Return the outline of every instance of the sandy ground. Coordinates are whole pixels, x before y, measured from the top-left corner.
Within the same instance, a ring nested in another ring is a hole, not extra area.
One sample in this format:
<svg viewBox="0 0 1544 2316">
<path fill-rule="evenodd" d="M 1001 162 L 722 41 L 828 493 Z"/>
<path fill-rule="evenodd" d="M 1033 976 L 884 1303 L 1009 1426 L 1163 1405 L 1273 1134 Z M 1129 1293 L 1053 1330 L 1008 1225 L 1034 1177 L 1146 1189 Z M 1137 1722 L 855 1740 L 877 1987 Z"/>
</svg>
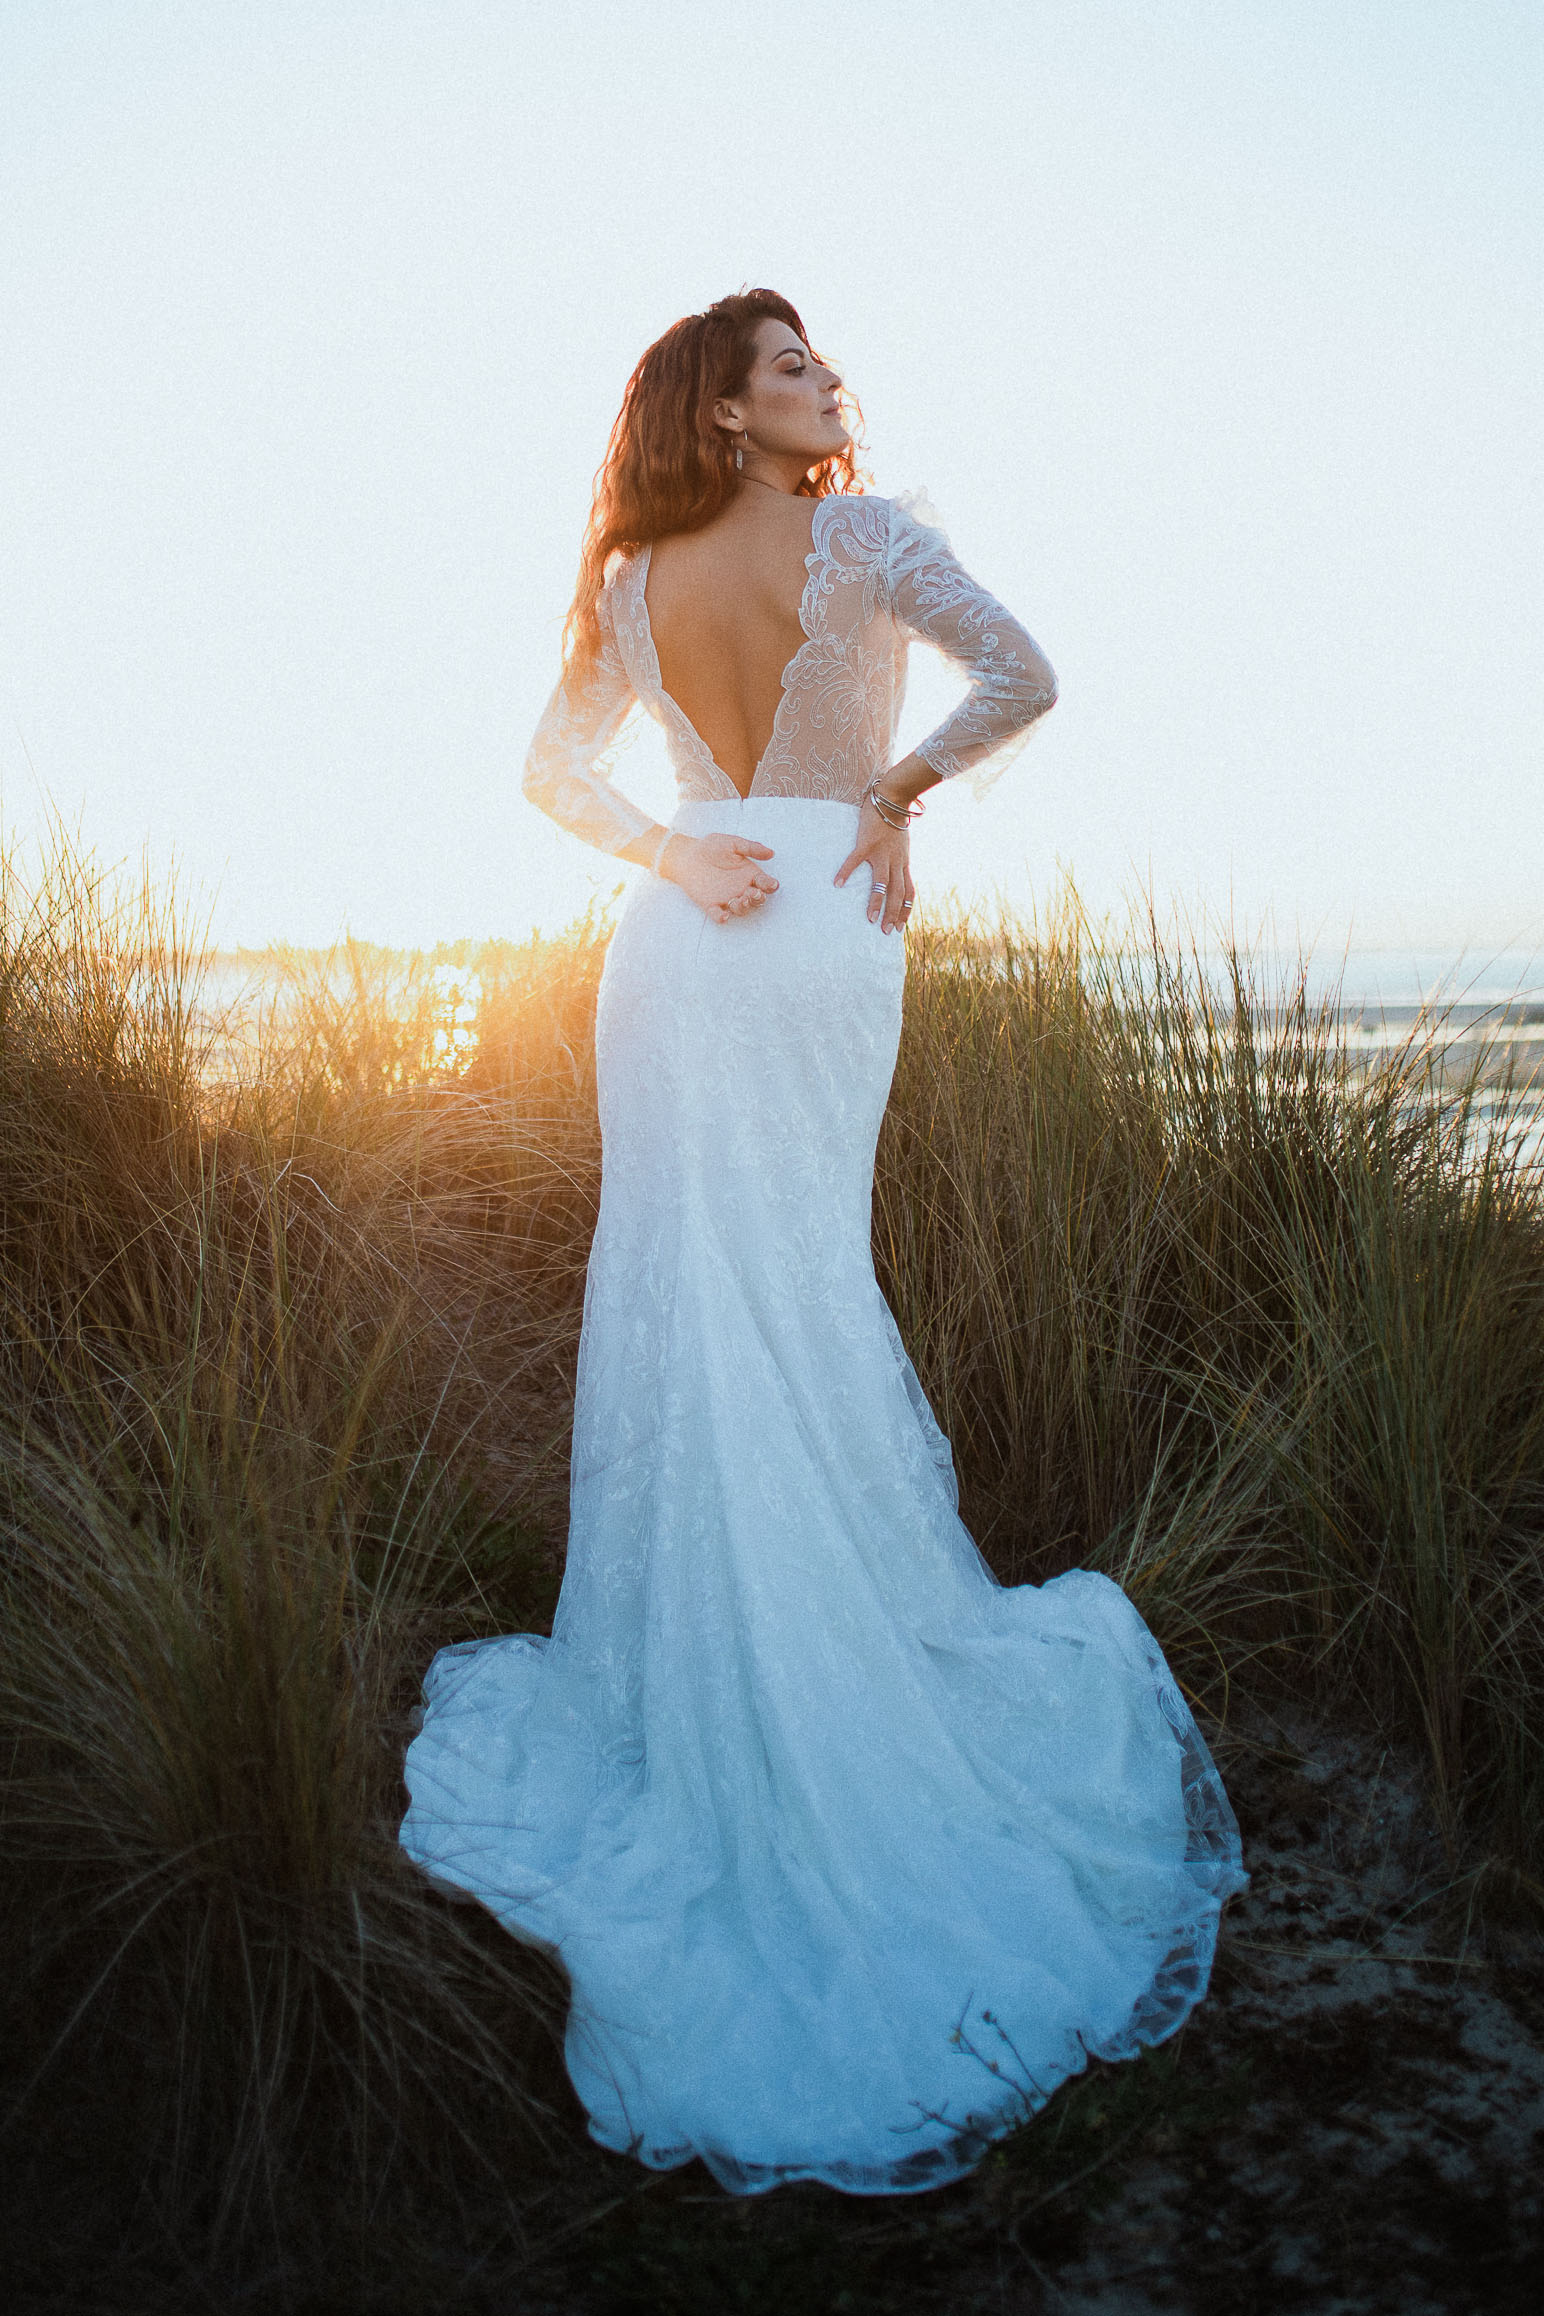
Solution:
<svg viewBox="0 0 1544 2316">
<path fill-rule="evenodd" d="M 747 2199 L 726 2197 L 698 2165 L 659 2175 L 594 2148 L 574 2105 L 568 2154 L 526 2205 L 526 2242 L 518 2246 L 497 2214 L 469 2210 L 453 2241 L 439 2219 L 380 2214 L 383 2256 L 366 2275 L 308 2280 L 293 2267 L 237 2285 L 156 2257 L 124 2265 L 84 2246 L 78 2265 L 60 2244 L 9 2303 L 57 2316 L 219 2311 L 219 2316 L 415 2316 L 431 2310 L 493 2316 L 1276 2316 L 1539 2316 L 1544 2309 L 1544 1935 L 1497 1907 L 1498 1879 L 1447 1855 L 1426 1797 L 1421 1763 L 1330 1714 L 1295 1704 L 1240 1714 L 1215 1744 L 1241 1819 L 1252 1886 L 1230 1909 L 1210 1996 L 1176 2041 L 1130 2065 L 1089 2071 L 959 2184 L 923 2196 L 863 2199 L 805 2186 Z"/>
<path fill-rule="evenodd" d="M 1544 1958 L 1537 1938 L 1476 1923 L 1480 1875 L 1457 1873 L 1437 1836 L 1417 1764 L 1298 1712 L 1252 1722 L 1224 1752 L 1255 1879 L 1231 1912 L 1208 2021 L 1192 2030 L 1197 2069 L 1225 2084 L 1231 2067 L 1244 2093 L 1225 2125 L 1178 2151 L 1151 2144 L 1128 2166 L 1077 2255 L 1045 2278 L 1044 2305 L 1090 2316 L 1145 2316 L 1148 2310 L 1312 2309 L 1316 2316 L 1544 2308 Z"/>
<path fill-rule="evenodd" d="M 610 2316 L 894 2312 L 894 2316 L 1270 2316 L 1537 2316 L 1544 2307 L 1544 1939 L 1479 1910 L 1484 1874 L 1449 1858 L 1428 1805 L 1419 1761 L 1299 1706 L 1245 1714 L 1217 1744 L 1244 1830 L 1252 1887 L 1230 1910 L 1211 1995 L 1176 2044 L 1134 2065 L 1087 2076 L 958 2186 L 922 2198 L 860 2199 L 800 2188 L 744 2203 L 719 2195 L 698 2166 L 640 2185 L 611 2167 L 616 2206 L 523 2282 L 525 2297 L 485 2303 Z"/>
</svg>

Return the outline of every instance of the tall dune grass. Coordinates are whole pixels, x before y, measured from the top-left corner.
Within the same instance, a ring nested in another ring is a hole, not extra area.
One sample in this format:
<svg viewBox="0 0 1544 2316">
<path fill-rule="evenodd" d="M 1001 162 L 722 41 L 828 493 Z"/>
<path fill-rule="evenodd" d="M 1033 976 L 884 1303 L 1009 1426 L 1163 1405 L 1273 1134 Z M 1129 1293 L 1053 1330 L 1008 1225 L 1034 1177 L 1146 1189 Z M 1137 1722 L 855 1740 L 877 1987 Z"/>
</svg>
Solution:
<svg viewBox="0 0 1544 2316">
<path fill-rule="evenodd" d="M 891 1296 L 968 1476 L 976 1527 L 1006 1578 L 1041 1577 L 1071 1559 L 1094 1560 L 1122 1578 L 1198 1680 L 1268 1656 L 1356 1686 L 1375 1712 L 1423 1740 L 1449 1828 L 1485 1829 L 1525 1871 L 1536 1870 L 1544 1769 L 1536 1695 L 1544 1660 L 1544 1182 L 1519 1159 L 1513 1104 L 1478 1099 L 1480 1061 L 1454 1079 L 1434 1023 L 1373 1072 L 1348 1055 L 1331 1000 L 1311 1001 L 1302 971 L 1271 989 L 1232 953 L 1221 999 L 1199 953 L 1158 935 L 1107 947 L 1067 904 L 1038 940 L 1016 925 L 924 927 L 914 939 L 906 1037 L 878 1167 L 877 1241 Z"/>
<path fill-rule="evenodd" d="M 562 1985 L 550 1966 L 427 1888 L 396 1852 L 397 1778 L 421 1665 L 443 1639 L 541 1622 L 560 1573 L 568 1399 L 599 1170 L 590 1027 L 607 929 L 406 961 L 355 944 L 328 961 L 274 954 L 264 1010 L 240 1023 L 210 1015 L 195 949 L 154 891 L 120 895 L 64 844 L 32 887 L 0 865 L 0 1659 L 8 2128 L 38 2187 L 62 2180 L 78 2230 L 152 2224 L 205 2253 L 371 2240 L 384 2212 L 490 2196 L 518 2220 L 575 2130 L 553 2043 Z M 1148 927 L 1115 945 L 1096 936 L 1068 893 L 1044 927 L 938 919 L 911 932 L 905 1037 L 875 1185 L 880 1274 L 960 1462 L 971 1522 L 1005 1581 L 1095 1562 L 1128 1584 L 1197 1690 L 1289 1677 L 1342 1683 L 1391 1726 L 1421 1736 L 1453 1838 L 1535 1887 L 1544 1766 L 1535 1701 L 1544 1653 L 1544 1192 L 1471 1082 L 1450 1083 L 1429 1036 L 1374 1073 L 1352 1064 L 1328 1009 L 1237 955 L 1220 998 L 1197 956 Z"/>
</svg>

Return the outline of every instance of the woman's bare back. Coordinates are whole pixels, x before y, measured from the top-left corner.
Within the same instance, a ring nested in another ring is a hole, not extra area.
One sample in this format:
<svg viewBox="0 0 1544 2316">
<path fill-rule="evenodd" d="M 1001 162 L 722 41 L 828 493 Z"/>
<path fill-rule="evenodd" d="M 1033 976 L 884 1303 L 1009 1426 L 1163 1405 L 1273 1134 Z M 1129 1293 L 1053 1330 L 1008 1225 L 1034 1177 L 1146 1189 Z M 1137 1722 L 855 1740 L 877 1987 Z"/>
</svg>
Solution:
<svg viewBox="0 0 1544 2316">
<path fill-rule="evenodd" d="M 807 577 L 815 501 L 749 485 L 720 517 L 699 532 L 672 534 L 655 542 L 650 555 L 645 600 L 663 685 L 730 781 L 744 796 L 770 740 L 788 664 L 806 638 L 799 613 Z"/>
</svg>

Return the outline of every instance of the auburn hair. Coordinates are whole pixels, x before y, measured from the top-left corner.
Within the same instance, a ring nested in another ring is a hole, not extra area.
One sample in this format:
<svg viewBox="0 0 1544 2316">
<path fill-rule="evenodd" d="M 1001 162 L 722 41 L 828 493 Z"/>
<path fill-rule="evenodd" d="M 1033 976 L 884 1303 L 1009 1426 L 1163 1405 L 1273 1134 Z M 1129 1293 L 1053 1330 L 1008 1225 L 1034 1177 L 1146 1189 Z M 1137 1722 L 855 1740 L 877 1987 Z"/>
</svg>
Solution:
<svg viewBox="0 0 1544 2316">
<path fill-rule="evenodd" d="M 611 554 L 640 547 L 666 534 L 701 529 L 720 512 L 738 487 L 732 444 L 712 416 L 715 402 L 743 390 L 755 360 L 757 327 L 767 318 L 784 322 L 809 344 L 802 320 L 791 302 L 767 288 L 750 288 L 677 321 L 645 351 L 628 382 L 595 483 L 591 511 L 583 542 L 578 582 L 564 629 L 565 680 L 582 674 L 600 647 L 598 604 Z M 800 494 L 815 498 L 863 489 L 852 443 L 814 466 L 799 485 Z M 843 403 L 855 427 L 862 420 L 859 406 L 843 389 Z"/>
</svg>

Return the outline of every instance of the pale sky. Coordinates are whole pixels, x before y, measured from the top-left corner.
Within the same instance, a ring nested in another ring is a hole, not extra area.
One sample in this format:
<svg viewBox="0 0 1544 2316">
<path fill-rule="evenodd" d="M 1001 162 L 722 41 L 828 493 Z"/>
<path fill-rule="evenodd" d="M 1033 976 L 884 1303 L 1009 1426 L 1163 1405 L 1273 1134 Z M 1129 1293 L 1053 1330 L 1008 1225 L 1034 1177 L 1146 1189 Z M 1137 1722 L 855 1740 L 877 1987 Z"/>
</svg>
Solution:
<svg viewBox="0 0 1544 2316">
<path fill-rule="evenodd" d="M 1063 699 L 988 800 L 939 791 L 913 849 L 920 885 L 1043 901 L 1066 864 L 1098 909 L 1135 888 L 1323 943 L 1536 948 L 1544 934 L 1544 522 L 1543 5 L 1534 0 L 969 0 L 488 5 L 471 0 L 0 0 L 0 779 L 6 823 L 25 836 L 51 798 L 109 860 L 148 853 L 210 896 L 219 939 L 430 941 L 556 925 L 632 872 L 558 831 L 519 795 L 522 753 L 552 680 L 591 479 L 629 369 L 671 320 L 748 281 L 781 288 L 863 397 L 876 487 L 926 487 L 966 564 L 1032 628 L 1058 669 Z M 956 695 L 946 671 L 915 652 L 910 740 Z M 667 794 L 653 727 L 618 778 L 656 810 Z"/>
</svg>

